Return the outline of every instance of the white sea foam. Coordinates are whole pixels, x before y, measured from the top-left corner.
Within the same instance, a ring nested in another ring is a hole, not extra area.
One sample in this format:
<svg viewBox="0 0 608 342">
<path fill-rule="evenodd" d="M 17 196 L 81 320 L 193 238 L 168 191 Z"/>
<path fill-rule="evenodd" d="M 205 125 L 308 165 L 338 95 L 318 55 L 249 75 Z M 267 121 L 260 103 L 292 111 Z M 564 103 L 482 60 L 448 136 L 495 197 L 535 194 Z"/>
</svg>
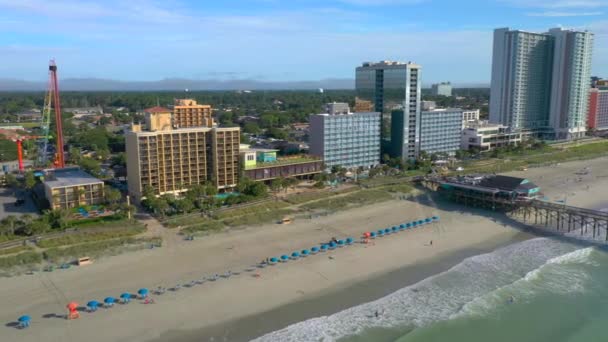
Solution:
<svg viewBox="0 0 608 342">
<path fill-rule="evenodd" d="M 479 310 L 484 311 L 490 308 L 493 302 L 501 300 L 501 289 L 518 281 L 535 283 L 533 272 L 543 267 L 550 261 L 556 266 L 560 263 L 585 259 L 581 255 L 592 253 L 575 251 L 574 246 L 547 238 L 537 238 L 512 245 L 487 254 L 478 255 L 467 259 L 447 271 L 424 280 L 411 286 L 406 287 L 378 300 L 353 307 L 331 315 L 311 319 L 297 323 L 255 339 L 254 342 L 277 341 L 285 342 L 298 341 L 333 341 L 346 336 L 360 334 L 363 330 L 374 327 L 421 326 L 440 320 L 448 319 L 460 313 L 469 313 Z M 375 311 L 383 312 L 379 317 L 375 317 Z M 521 291 L 530 291 L 523 286 Z M 469 304 L 477 301 L 477 306 Z M 573 254 L 567 258 L 564 254 Z M 480 300 L 486 296 L 485 301 Z"/>
</svg>

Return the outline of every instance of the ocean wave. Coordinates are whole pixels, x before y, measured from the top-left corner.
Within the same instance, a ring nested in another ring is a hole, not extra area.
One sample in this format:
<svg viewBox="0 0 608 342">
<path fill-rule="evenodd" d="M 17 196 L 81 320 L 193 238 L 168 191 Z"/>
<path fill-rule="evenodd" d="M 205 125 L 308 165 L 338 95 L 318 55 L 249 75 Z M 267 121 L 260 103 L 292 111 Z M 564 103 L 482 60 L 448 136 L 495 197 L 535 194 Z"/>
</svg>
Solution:
<svg viewBox="0 0 608 342">
<path fill-rule="evenodd" d="M 450 318 L 455 318 L 467 315 L 485 316 L 497 308 L 503 306 L 511 301 L 524 302 L 541 293 L 548 292 L 559 294 L 565 294 L 584 291 L 586 282 L 590 279 L 589 271 L 578 266 L 582 264 L 597 266 L 600 264 L 592 259 L 596 249 L 592 247 L 580 249 L 551 258 L 544 264 L 533 270 L 528 272 L 525 276 L 484 295 L 464 305 L 462 309 Z"/>
<path fill-rule="evenodd" d="M 592 251 L 580 252 L 572 245 L 548 238 L 536 238 L 502 248 L 490 253 L 478 255 L 464 260 L 449 270 L 397 291 L 381 299 L 349 308 L 332 315 L 315 318 L 300 322 L 258 338 L 252 341 L 258 342 L 275 341 L 287 342 L 304 341 L 317 341 L 330 342 L 345 337 L 359 334 L 370 328 L 384 328 L 426 325 L 436 321 L 449 319 L 460 313 L 490 309 L 494 295 L 505 304 L 501 297 L 500 289 L 529 277 L 527 281 L 534 282 L 530 273 L 545 266 L 549 261 L 556 266 L 577 260 L 586 260 L 583 254 L 589 256 Z M 487 295 L 486 303 L 479 300 Z M 477 301 L 479 306 L 468 304 Z M 375 312 L 382 313 L 376 318 Z"/>
</svg>

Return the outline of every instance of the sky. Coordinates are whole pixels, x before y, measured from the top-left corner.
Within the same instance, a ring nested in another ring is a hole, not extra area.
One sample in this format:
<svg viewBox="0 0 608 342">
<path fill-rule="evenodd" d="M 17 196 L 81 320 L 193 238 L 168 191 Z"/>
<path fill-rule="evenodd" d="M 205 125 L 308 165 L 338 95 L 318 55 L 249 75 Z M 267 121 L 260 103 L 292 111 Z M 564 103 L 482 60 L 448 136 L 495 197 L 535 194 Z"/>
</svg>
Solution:
<svg viewBox="0 0 608 342">
<path fill-rule="evenodd" d="M 354 78 L 354 68 L 365 61 L 394 60 L 415 62 L 422 65 L 424 82 L 451 81 L 457 83 L 488 83 L 490 79 L 493 28 L 502 27 L 542 32 L 552 27 L 587 29 L 595 33 L 593 74 L 608 77 L 608 0 L 163 0 L 0 0 L 0 77 L 37 81 L 47 79 L 48 59 L 56 58 L 61 78 L 94 78 L 149 81 L 171 78 L 206 79 L 251 79 L 269 81 L 315 80 L 338 78 Z"/>
</svg>

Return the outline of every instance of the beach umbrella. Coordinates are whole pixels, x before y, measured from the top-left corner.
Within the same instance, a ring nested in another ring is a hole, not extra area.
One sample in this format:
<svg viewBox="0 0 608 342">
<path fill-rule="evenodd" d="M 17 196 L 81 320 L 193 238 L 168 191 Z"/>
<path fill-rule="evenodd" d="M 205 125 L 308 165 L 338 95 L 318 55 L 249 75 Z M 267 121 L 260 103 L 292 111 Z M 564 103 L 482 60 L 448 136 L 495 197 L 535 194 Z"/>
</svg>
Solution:
<svg viewBox="0 0 608 342">
<path fill-rule="evenodd" d="M 289 260 L 289 256 L 287 255 L 283 255 L 280 257 L 282 261 L 286 261 Z"/>
<path fill-rule="evenodd" d="M 384 231 L 384 233 L 388 235 L 389 234 L 391 233 L 391 229 L 390 228 L 386 228 Z"/>
<path fill-rule="evenodd" d="M 354 241 L 354 239 L 350 237 L 349 236 L 346 240 L 346 244 L 349 245 L 351 245 Z"/>
<path fill-rule="evenodd" d="M 274 263 L 273 264 L 278 262 L 279 260 L 278 258 L 274 257 L 273 257 L 269 259 L 270 263 Z"/>
<path fill-rule="evenodd" d="M 104 303 L 111 306 L 115 302 L 115 298 L 111 297 L 107 297 L 104 299 Z"/>
<path fill-rule="evenodd" d="M 338 247 L 343 247 L 345 243 L 345 241 L 343 240 L 338 240 L 337 243 Z"/>
<path fill-rule="evenodd" d="M 369 232 L 365 232 L 363 235 L 364 238 L 369 238 L 371 237 L 371 233 Z"/>
<path fill-rule="evenodd" d="M 370 236 L 372 239 L 376 238 L 377 234 L 376 232 L 372 232 L 371 231 Z"/>
<path fill-rule="evenodd" d="M 291 255 L 291 257 L 295 259 L 299 257 L 300 256 L 299 252 L 294 251 Z"/>
<path fill-rule="evenodd" d="M 69 302 L 66 307 L 71 311 L 73 311 L 77 309 L 79 304 L 77 302 L 73 301 L 71 302 Z"/>
<path fill-rule="evenodd" d="M 418 223 L 420 225 L 424 224 L 424 221 L 423 220 L 419 220 Z"/>
<path fill-rule="evenodd" d="M 120 296 L 121 299 L 123 303 L 125 303 L 129 302 L 131 298 L 131 294 L 127 293 L 122 293 Z"/>
<path fill-rule="evenodd" d="M 412 227 L 415 227 L 419 224 L 415 221 L 411 222 Z"/>
<path fill-rule="evenodd" d="M 314 254 L 318 252 L 319 252 L 319 247 L 315 246 L 311 248 L 311 253 Z"/>
<path fill-rule="evenodd" d="M 384 235 L 384 231 L 381 229 L 376 232 L 377 234 L 377 236 L 382 236 Z"/>
<path fill-rule="evenodd" d="M 393 231 L 391 232 L 397 232 L 399 229 L 399 227 L 395 226 L 393 226 L 391 230 Z"/>
<path fill-rule="evenodd" d="M 428 223 L 432 222 L 432 219 L 431 218 L 427 218 L 426 217 L 425 222 Z"/>
<path fill-rule="evenodd" d="M 335 246 L 337 246 L 335 242 L 333 242 L 333 241 L 329 243 L 329 249 L 333 249 L 337 247 Z"/>
<path fill-rule="evenodd" d="M 439 219 L 439 217 L 438 216 L 434 216 L 431 218 L 435 221 L 438 221 Z"/>
<path fill-rule="evenodd" d="M 327 250 L 329 246 L 326 244 L 322 244 L 324 245 L 321 245 L 320 251 L 323 252 L 327 251 Z"/>
<path fill-rule="evenodd" d="M 305 249 L 301 251 L 302 256 L 306 256 L 310 254 L 310 251 L 306 249 Z"/>
<path fill-rule="evenodd" d="M 87 307 L 93 308 L 97 307 L 100 303 L 98 301 L 94 300 L 87 302 Z"/>
<path fill-rule="evenodd" d="M 31 317 L 28 315 L 24 315 L 18 318 L 18 322 L 29 322 L 31 321 Z"/>
<path fill-rule="evenodd" d="M 406 223 L 405 225 L 406 229 L 411 227 L 412 226 L 411 223 Z"/>
<path fill-rule="evenodd" d="M 148 293 L 149 292 L 147 288 L 142 288 L 138 290 L 138 294 L 143 298 L 147 297 Z"/>
<path fill-rule="evenodd" d="M 406 227 L 406 225 L 404 224 L 400 224 L 399 227 L 401 230 L 405 229 Z"/>
</svg>

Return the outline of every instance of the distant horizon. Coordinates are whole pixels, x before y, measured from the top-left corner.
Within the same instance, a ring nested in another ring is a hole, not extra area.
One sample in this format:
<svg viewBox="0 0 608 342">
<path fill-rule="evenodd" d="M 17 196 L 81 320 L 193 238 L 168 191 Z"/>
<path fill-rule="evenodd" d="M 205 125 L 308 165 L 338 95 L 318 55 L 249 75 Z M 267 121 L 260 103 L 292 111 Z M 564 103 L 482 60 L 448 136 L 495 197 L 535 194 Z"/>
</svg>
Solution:
<svg viewBox="0 0 608 342">
<path fill-rule="evenodd" d="M 330 90 L 355 90 L 355 78 L 332 78 L 317 80 L 285 81 L 275 81 L 248 79 L 233 79 L 229 80 L 211 79 L 194 79 L 168 78 L 151 81 L 127 81 L 97 78 L 59 78 L 59 89 L 65 91 L 182 91 L 186 90 L 198 91 L 271 90 L 314 90 L 320 88 Z M 44 91 L 47 85 L 47 81 L 34 81 L 0 78 L 0 91 L 6 92 L 15 91 Z M 454 88 L 490 88 L 490 82 L 458 82 L 450 81 Z M 434 83 L 424 81 L 423 88 L 430 88 Z"/>
<path fill-rule="evenodd" d="M 174 0 L 167 2 L 152 0 L 121 1 L 117 0 L 59 0 L 52 2 L 41 0 L 0 0 L 0 28 L 5 33 L 0 36 L 0 77 L 38 82 L 46 80 L 48 60 L 54 58 L 59 65 L 59 78 L 92 78 L 142 82 L 166 79 L 225 80 L 254 80 L 272 82 L 354 78 L 355 68 L 364 62 L 385 60 L 412 61 L 422 66 L 422 79 L 428 84 L 451 80 L 457 83 L 474 83 L 491 78 L 493 29 L 503 27 L 543 33 L 553 27 L 559 27 L 588 30 L 595 34 L 593 75 L 608 75 L 608 19 L 608 0 L 472 0 L 456 2 L 445 0 L 228 0 L 217 2 L 204 2 L 191 0 Z"/>
</svg>

